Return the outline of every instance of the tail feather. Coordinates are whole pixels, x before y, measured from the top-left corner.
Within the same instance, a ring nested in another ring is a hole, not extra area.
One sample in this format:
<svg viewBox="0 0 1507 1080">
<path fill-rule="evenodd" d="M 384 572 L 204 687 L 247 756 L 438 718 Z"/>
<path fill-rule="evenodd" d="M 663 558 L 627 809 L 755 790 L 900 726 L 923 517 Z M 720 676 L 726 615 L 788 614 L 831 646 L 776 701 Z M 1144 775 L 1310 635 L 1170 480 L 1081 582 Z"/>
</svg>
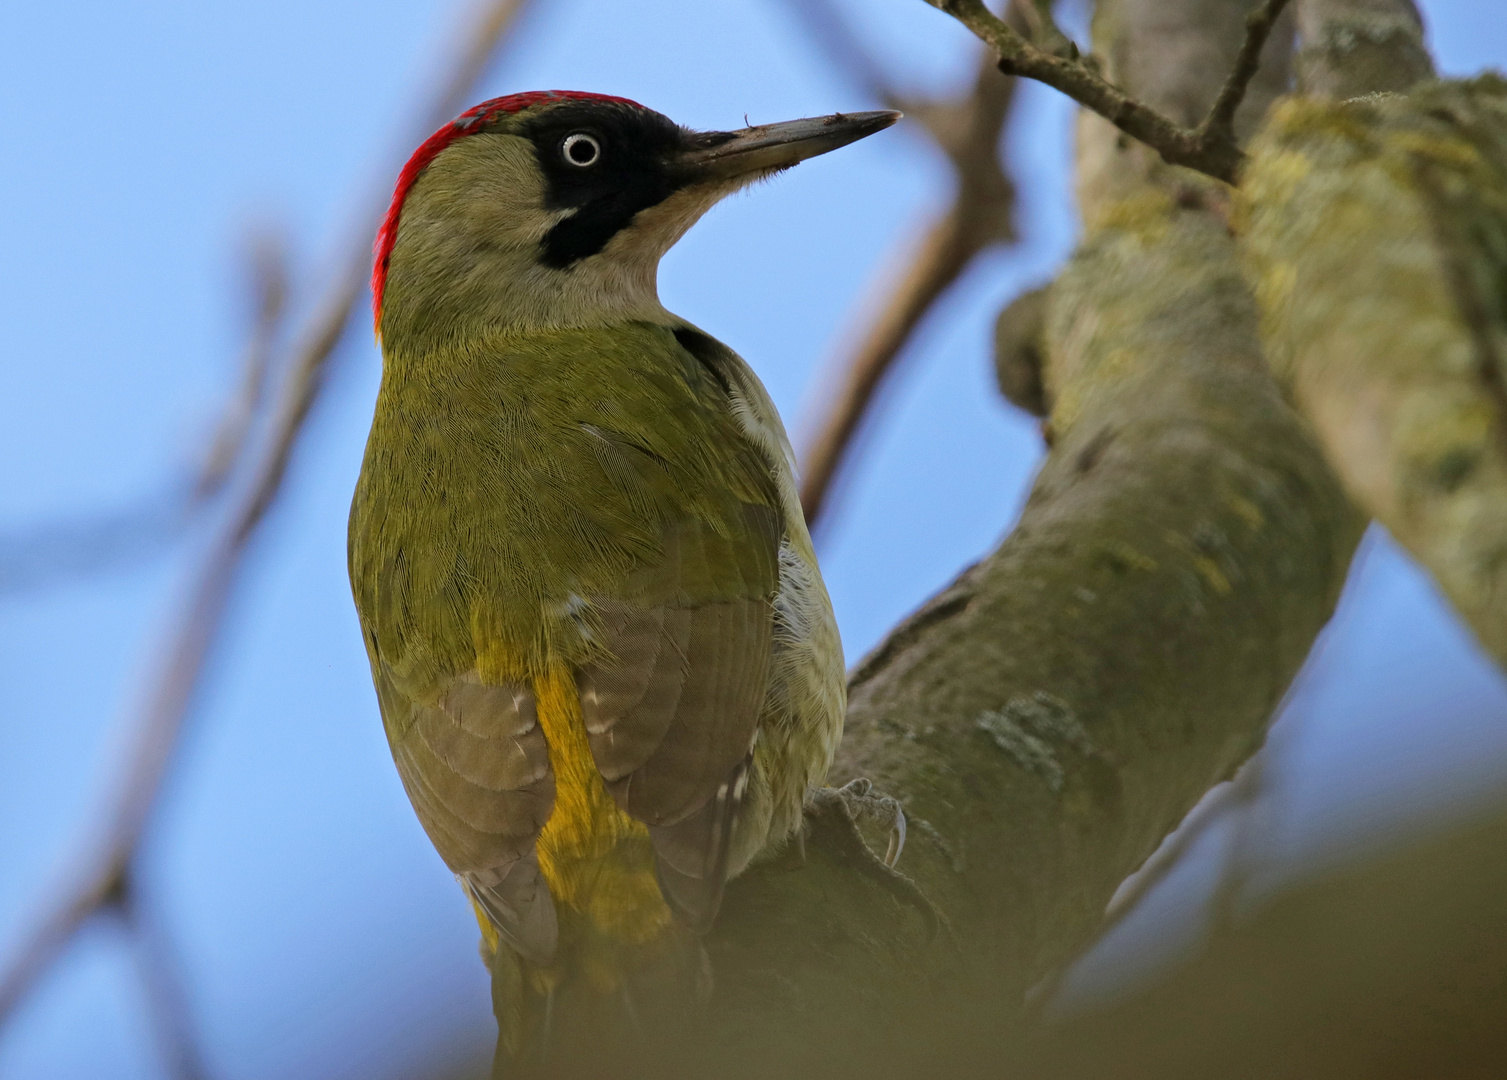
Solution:
<svg viewBox="0 0 1507 1080">
<path fill-rule="evenodd" d="M 710 930 L 719 909 L 726 879 L 731 836 L 746 789 L 751 755 L 740 762 L 704 807 L 674 825 L 649 827 L 649 835 L 654 848 L 656 877 L 664 898 L 681 921 L 698 936 Z"/>
<path fill-rule="evenodd" d="M 501 939 L 526 958 L 538 964 L 548 963 L 555 953 L 558 936 L 558 921 L 554 903 L 541 873 L 536 852 L 531 852 L 500 871 L 466 873 L 461 879 L 473 902 L 485 915 Z"/>
</svg>

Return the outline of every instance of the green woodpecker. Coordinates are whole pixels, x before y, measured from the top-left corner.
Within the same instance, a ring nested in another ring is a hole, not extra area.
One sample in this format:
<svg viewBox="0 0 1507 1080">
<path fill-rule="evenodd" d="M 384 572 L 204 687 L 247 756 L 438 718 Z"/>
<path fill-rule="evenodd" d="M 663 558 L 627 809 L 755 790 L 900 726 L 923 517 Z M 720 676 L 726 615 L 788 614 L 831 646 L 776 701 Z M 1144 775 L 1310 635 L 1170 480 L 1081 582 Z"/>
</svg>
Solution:
<svg viewBox="0 0 1507 1080">
<path fill-rule="evenodd" d="M 846 697 L 840 640 L 793 483 L 792 454 L 780 420 L 757 376 L 736 353 L 660 305 L 656 284 L 658 260 L 712 204 L 746 184 L 890 126 L 898 113 L 838 115 L 724 132 L 694 133 L 627 99 L 547 91 L 499 98 L 473 108 L 423 143 L 404 169 L 377 243 L 373 291 L 384 373 L 349 526 L 349 571 L 386 732 L 406 790 L 429 837 L 470 896 L 491 951 L 503 943 L 539 971 L 613 987 L 624 949 L 647 945 L 676 924 L 703 933 L 715 917 L 726 880 L 798 829 L 807 788 L 823 782 L 841 732 Z"/>
</svg>

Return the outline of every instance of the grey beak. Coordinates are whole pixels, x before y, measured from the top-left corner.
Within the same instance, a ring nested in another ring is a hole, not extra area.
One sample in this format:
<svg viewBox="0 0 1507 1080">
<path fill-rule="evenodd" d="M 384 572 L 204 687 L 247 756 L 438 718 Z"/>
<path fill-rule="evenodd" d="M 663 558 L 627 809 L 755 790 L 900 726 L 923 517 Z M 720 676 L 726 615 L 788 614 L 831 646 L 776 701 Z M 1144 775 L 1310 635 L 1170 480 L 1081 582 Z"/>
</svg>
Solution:
<svg viewBox="0 0 1507 1080">
<path fill-rule="evenodd" d="M 896 111 L 874 111 L 851 114 L 840 114 L 751 127 L 732 132 L 715 132 L 694 135 L 680 162 L 692 173 L 708 180 L 727 179 L 789 167 L 809 158 L 837 149 L 889 127 L 903 116 Z"/>
</svg>

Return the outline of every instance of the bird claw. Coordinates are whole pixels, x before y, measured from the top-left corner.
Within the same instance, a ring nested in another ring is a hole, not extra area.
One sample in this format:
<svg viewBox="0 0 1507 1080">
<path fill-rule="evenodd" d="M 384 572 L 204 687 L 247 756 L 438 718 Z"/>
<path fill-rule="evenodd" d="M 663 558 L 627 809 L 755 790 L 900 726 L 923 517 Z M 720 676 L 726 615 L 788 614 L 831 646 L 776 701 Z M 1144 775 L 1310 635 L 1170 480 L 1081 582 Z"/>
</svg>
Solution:
<svg viewBox="0 0 1507 1080">
<path fill-rule="evenodd" d="M 871 781 L 865 778 L 858 778 L 835 790 L 835 794 L 843 801 L 855 822 L 870 820 L 889 827 L 888 845 L 883 861 L 887 867 L 893 868 L 904 849 L 907 831 L 907 819 L 901 803 L 893 797 L 875 792 Z"/>
<path fill-rule="evenodd" d="M 905 844 L 906 819 L 899 801 L 889 796 L 875 793 L 871 781 L 859 778 L 839 788 L 817 788 L 808 793 L 807 814 L 813 818 L 826 817 L 829 810 L 837 810 L 836 816 L 842 825 L 834 834 L 844 852 L 857 867 L 902 901 L 916 908 L 926 920 L 929 940 L 935 940 L 943 921 L 941 914 L 912 880 L 893 868 Z M 858 823 L 865 819 L 890 826 L 889 844 L 885 857 L 878 857 L 864 839 Z M 804 836 L 798 832 L 801 856 L 804 862 Z"/>
</svg>

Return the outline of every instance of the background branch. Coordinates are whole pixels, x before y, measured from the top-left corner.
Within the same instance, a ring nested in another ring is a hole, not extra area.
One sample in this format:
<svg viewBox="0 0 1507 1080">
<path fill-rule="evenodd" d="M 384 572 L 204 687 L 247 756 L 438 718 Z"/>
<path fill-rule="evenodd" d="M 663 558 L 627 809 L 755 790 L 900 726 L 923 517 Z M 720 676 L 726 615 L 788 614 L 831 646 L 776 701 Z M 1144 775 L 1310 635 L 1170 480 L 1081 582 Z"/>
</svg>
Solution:
<svg viewBox="0 0 1507 1080">
<path fill-rule="evenodd" d="M 123 880 L 116 902 L 125 931 L 131 936 L 137 972 L 146 997 L 162 1059 L 171 1080 L 202 1080 L 209 1075 L 193 1016 L 192 997 L 185 984 L 182 970 L 165 928 L 142 896 L 134 876 L 128 874 Z"/>
<path fill-rule="evenodd" d="M 814 528 L 820 523 L 835 482 L 881 384 L 936 302 L 984 250 L 1015 238 L 1011 218 L 1015 192 L 1000 163 L 1000 142 L 1013 98 L 1014 79 L 1002 79 L 985 56 L 969 94 L 959 101 L 940 103 L 901 100 L 895 105 L 919 119 L 952 161 L 957 185 L 950 207 L 928 224 L 893 288 L 866 319 L 870 327 L 851 352 L 839 362 L 828 393 L 820 401 L 801 451 L 801 498 L 807 520 Z M 1012 4 L 1007 17 L 1019 19 L 1018 7 Z"/>
<path fill-rule="evenodd" d="M 210 498 L 221 490 L 246 451 L 257 418 L 263 410 L 275 345 L 282 326 L 288 295 L 288 259 L 285 240 L 264 231 L 253 240 L 249 257 L 253 314 L 252 329 L 243 359 L 241 381 L 213 433 L 194 485 L 194 498 L 201 500 Z"/>
<path fill-rule="evenodd" d="M 248 259 L 253 318 L 237 388 L 225 406 L 201 458 L 188 478 L 175 478 L 160 491 L 130 507 L 77 521 L 57 522 L 0 539 L 0 594 L 33 590 L 106 570 L 123 567 L 161 551 L 203 516 L 243 460 L 251 434 L 264 415 L 265 391 L 273 348 L 281 326 L 287 291 L 286 256 L 282 242 L 264 233 L 253 240 Z"/>
<path fill-rule="evenodd" d="M 248 485 L 224 520 L 190 586 L 188 598 L 132 726 L 135 733 L 119 787 L 100 819 L 110 824 L 21 947 L 18 955 L 0 974 L 0 1024 L 5 1021 L 83 922 L 119 891 L 152 814 L 207 657 L 215 641 L 248 544 L 279 493 L 306 420 L 322 388 L 329 360 L 349 328 L 369 270 L 371 237 L 386 201 L 385 182 L 361 212 L 347 254 L 319 303 L 296 336 L 292 358 L 279 387 L 269 431 L 254 463 Z M 404 144 L 411 145 L 462 110 L 480 77 L 525 5 L 525 0 L 498 0 L 483 6 L 462 33 L 454 61 L 446 66 L 444 81 Z M 384 165 L 382 176 L 396 175 L 396 168 Z"/>
</svg>

